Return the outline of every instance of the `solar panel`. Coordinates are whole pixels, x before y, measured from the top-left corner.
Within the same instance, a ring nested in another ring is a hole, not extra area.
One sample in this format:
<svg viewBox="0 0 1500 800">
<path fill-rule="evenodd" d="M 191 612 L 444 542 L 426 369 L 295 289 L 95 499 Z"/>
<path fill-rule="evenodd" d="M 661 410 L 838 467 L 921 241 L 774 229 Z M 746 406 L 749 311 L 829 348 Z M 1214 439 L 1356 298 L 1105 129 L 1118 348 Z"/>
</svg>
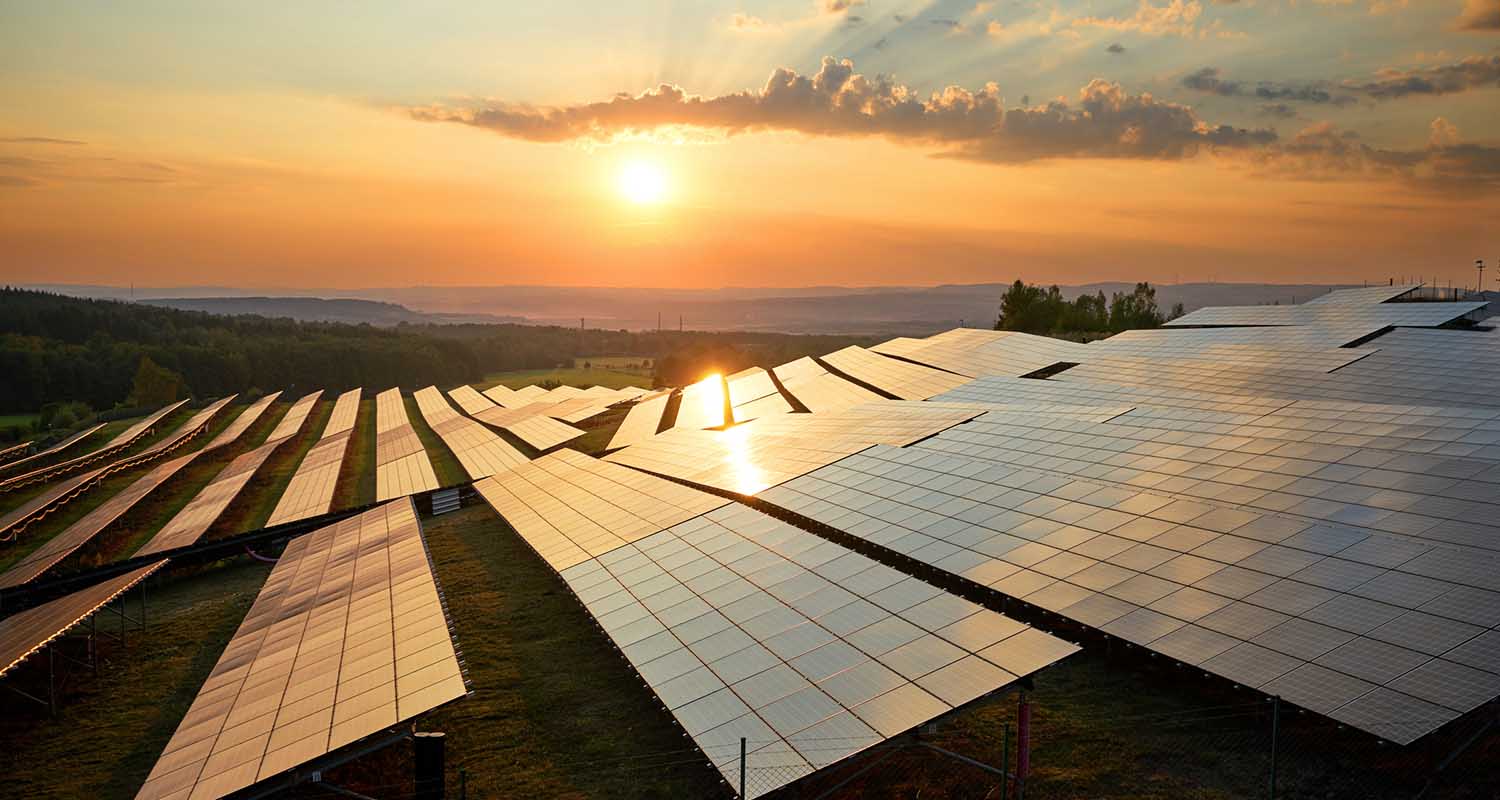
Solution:
<svg viewBox="0 0 1500 800">
<path fill-rule="evenodd" d="M 306 454 L 288 483 L 266 523 L 270 527 L 324 514 L 330 512 L 345 453 L 353 435 L 353 429 L 358 410 L 360 390 L 354 389 L 340 395 L 319 440 Z"/>
<path fill-rule="evenodd" d="M 882 399 L 880 395 L 841 377 L 830 373 L 811 358 L 804 357 L 779 366 L 773 370 L 785 389 L 808 411 L 816 413 L 840 411 L 857 405 Z"/>
<path fill-rule="evenodd" d="M 631 407 L 613 435 L 607 449 L 614 450 L 650 439 L 656 435 L 673 390 L 665 390 L 639 400 Z"/>
<path fill-rule="evenodd" d="M 164 418 L 189 401 L 185 399 L 165 406 L 124 430 L 98 449 L 61 462 L 8 478 L 0 482 L 0 488 L 12 487 L 63 474 L 83 467 L 116 451 L 127 447 L 148 433 Z"/>
<path fill-rule="evenodd" d="M 421 414 L 428 424 L 450 449 L 471 478 L 476 479 L 494 474 L 526 460 L 524 455 L 479 423 L 456 412 L 435 387 L 427 387 L 414 394 Z"/>
<path fill-rule="evenodd" d="M 155 489 L 200 456 L 221 444 L 210 443 L 204 447 L 161 463 L 25 556 L 0 575 L 0 588 L 10 588 L 32 581 L 92 540 L 95 536 L 121 517 Z M 212 403 L 193 416 L 172 438 L 186 438 L 207 427 L 210 420 L 232 400 L 232 396 Z"/>
<path fill-rule="evenodd" d="M 10 461 L 0 465 L 0 471 L 9 472 L 18 472 L 21 467 L 56 455 L 66 451 L 105 427 L 105 422 L 81 430 L 53 446 L 28 456 Z M 9 452 L 29 446 L 32 442 L 28 442 L 5 451 Z M 0 481 L 0 486 L 6 485 Z"/>
<path fill-rule="evenodd" d="M 288 411 L 263 444 L 236 457 L 176 514 L 138 551 L 136 555 L 151 554 L 189 545 L 198 541 L 218 519 L 268 459 L 302 429 L 320 393 L 315 392 L 298 400 Z"/>
<path fill-rule="evenodd" d="M 433 467 L 414 429 L 410 424 L 399 388 L 392 388 L 377 394 L 376 436 L 376 497 L 378 502 L 431 490 L 439 487 Z"/>
<path fill-rule="evenodd" d="M 460 697 L 467 692 L 412 502 L 404 498 L 290 541 L 237 632 L 224 651 L 136 797 L 140 798 L 217 798 L 266 780 Z"/>
<path fill-rule="evenodd" d="M 1447 551 L 1437 547 L 1411 549 L 1398 539 L 1351 526 L 1334 527 L 1106 479 L 1108 473 L 1066 472 L 1036 444 L 1014 452 L 965 444 L 963 455 L 948 447 L 971 432 L 949 432 L 905 450 L 880 446 L 760 494 L 761 498 L 876 544 L 1248 686 L 1255 687 L 1394 741 L 1406 743 L 1471 709 L 1442 703 L 1437 692 L 1402 677 L 1427 664 L 1445 671 L 1462 666 L 1500 695 L 1500 663 L 1464 664 L 1449 655 L 1500 622 L 1500 584 L 1493 556 L 1470 553 L 1478 562 L 1463 575 L 1446 571 Z M 1420 726 L 1407 717 L 1383 716 L 1369 701 L 1350 705 L 1379 687 L 1436 707 Z"/>
<path fill-rule="evenodd" d="M 740 738 L 746 738 L 752 797 L 764 794 L 912 728 L 1075 652 L 1077 647 L 961 599 L 747 507 L 575 454 L 545 457 L 528 466 L 536 500 L 528 502 L 509 492 L 517 483 L 506 476 L 481 482 L 481 492 L 565 581 L 703 753 L 730 778 L 738 777 Z M 604 495 L 622 502 L 671 495 L 686 518 L 664 517 L 651 522 L 625 513 Z M 604 489 L 605 476 L 629 476 L 634 485 L 628 492 Z"/>
<path fill-rule="evenodd" d="M 743 422 L 770 415 L 793 412 L 793 408 L 777 388 L 769 372 L 761 367 L 752 367 L 726 377 L 733 414 L 736 421 Z"/>
<path fill-rule="evenodd" d="M 498 384 L 485 390 L 483 394 L 497 404 L 506 408 L 517 408 L 537 401 L 547 397 L 548 392 L 540 387 L 533 385 L 514 390 Z"/>
<path fill-rule="evenodd" d="M 27 610 L 0 619 L 0 677 L 12 670 L 93 613 L 137 585 L 167 563 L 163 560 L 114 577 Z"/>
<path fill-rule="evenodd" d="M 1171 327 L 1245 325 L 1263 326 L 1286 325 L 1347 325 L 1351 324 L 1381 326 L 1435 327 L 1474 315 L 1475 319 L 1488 305 L 1484 302 L 1434 302 L 1366 303 L 1326 302 L 1315 304 L 1267 306 L 1234 306 L 1201 308 L 1165 324 Z"/>
<path fill-rule="evenodd" d="M 166 437 L 137 453 L 62 481 L 0 518 L 0 534 L 9 534 L 9 538 L 30 522 L 87 491 L 114 472 L 149 461 L 176 448 L 202 431 L 214 415 L 233 397 L 216 402 L 194 416 Z"/>
<path fill-rule="evenodd" d="M 964 376 L 892 358 L 855 346 L 851 346 L 822 357 L 822 361 L 832 368 L 883 391 L 896 398 L 907 400 L 923 400 L 967 382 Z"/>
<path fill-rule="evenodd" d="M 763 418 L 721 431 L 675 429 L 607 456 L 605 460 L 720 489 L 749 494 L 825 465 L 877 442 L 905 444 L 976 416 L 979 409 L 938 404 L 883 401 L 825 414 L 786 414 Z"/>
<path fill-rule="evenodd" d="M 466 414 L 473 415 L 496 407 L 496 403 L 470 386 L 462 385 L 448 391 L 448 395 Z"/>
<path fill-rule="evenodd" d="M 959 328 L 921 339 L 896 339 L 871 347 L 872 352 L 899 357 L 970 377 L 989 375 L 1021 376 L 1058 362 L 1076 361 L 1085 350 L 1085 346 L 1063 340 L 1014 332 Z"/>
<path fill-rule="evenodd" d="M 723 426 L 733 421 L 728 415 L 726 400 L 726 383 L 722 376 L 716 374 L 707 377 L 682 389 L 681 400 L 673 427 L 684 429 L 700 429 Z"/>
<path fill-rule="evenodd" d="M 357 388 L 342 393 L 337 399 L 324 430 L 322 437 L 327 438 L 348 431 L 352 431 L 355 425 L 361 396 L 361 389 Z"/>
<path fill-rule="evenodd" d="M 1309 300 L 1302 304 L 1306 306 L 1328 304 L 1364 304 L 1388 302 L 1409 294 L 1420 288 L 1423 284 L 1411 284 L 1378 286 L 1334 290 Z"/>
<path fill-rule="evenodd" d="M 584 431 L 543 414 L 535 414 L 519 420 L 511 422 L 503 427 L 508 431 L 538 450 L 544 451 L 584 435 Z"/>
</svg>

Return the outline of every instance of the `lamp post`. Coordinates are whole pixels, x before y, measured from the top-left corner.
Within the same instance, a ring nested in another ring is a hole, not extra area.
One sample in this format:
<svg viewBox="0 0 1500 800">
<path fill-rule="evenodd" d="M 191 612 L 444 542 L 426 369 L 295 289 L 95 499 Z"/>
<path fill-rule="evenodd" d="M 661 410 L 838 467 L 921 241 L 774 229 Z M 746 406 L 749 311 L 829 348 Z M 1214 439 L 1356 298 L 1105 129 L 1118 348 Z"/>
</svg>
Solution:
<svg viewBox="0 0 1500 800">
<path fill-rule="evenodd" d="M 1484 263 L 1482 259 L 1476 259 L 1475 263 L 1478 273 L 1478 281 L 1476 285 L 1476 292 L 1483 292 L 1483 274 L 1485 267 Z"/>
</svg>

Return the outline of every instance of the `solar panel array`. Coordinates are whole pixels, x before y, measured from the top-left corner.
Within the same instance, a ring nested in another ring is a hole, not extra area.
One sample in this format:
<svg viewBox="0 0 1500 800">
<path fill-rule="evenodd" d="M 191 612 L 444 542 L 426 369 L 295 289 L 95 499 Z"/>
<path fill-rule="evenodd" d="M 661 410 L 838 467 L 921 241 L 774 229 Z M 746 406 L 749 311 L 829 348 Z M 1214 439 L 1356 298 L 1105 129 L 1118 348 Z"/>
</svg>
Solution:
<svg viewBox="0 0 1500 800">
<path fill-rule="evenodd" d="M 22 558 L 0 575 L 0 588 L 11 588 L 34 580 L 85 545 L 136 505 L 150 493 L 200 456 L 223 444 L 217 440 L 204 447 L 161 463 Z M 172 438 L 186 438 L 205 428 L 213 417 L 232 400 L 232 396 L 212 403 L 193 416 Z"/>
<path fill-rule="evenodd" d="M 793 408 L 781 394 L 768 370 L 758 367 L 752 367 L 726 377 L 734 421 L 744 422 L 768 415 L 793 412 Z"/>
<path fill-rule="evenodd" d="M 830 367 L 899 399 L 910 400 L 923 400 L 968 382 L 965 376 L 892 358 L 855 346 L 851 346 L 822 357 L 822 361 Z"/>
<path fill-rule="evenodd" d="M 154 459 L 178 447 L 202 431 L 214 414 L 206 412 L 210 409 L 216 413 L 231 398 L 226 398 L 211 405 L 188 420 L 167 436 L 139 452 L 61 481 L 0 518 L 0 538 L 14 538 L 17 531 L 56 508 L 92 488 L 110 474 Z"/>
<path fill-rule="evenodd" d="M 507 408 L 516 408 L 527 405 L 547 396 L 547 390 L 535 385 L 526 386 L 518 390 L 511 389 L 503 385 L 498 384 L 483 391 L 484 396 L 500 406 Z"/>
<path fill-rule="evenodd" d="M 924 445 L 907 450 L 879 447 L 761 494 L 763 499 L 957 575 L 1394 741 L 1407 743 L 1500 694 L 1500 676 L 1495 659 L 1500 640 L 1500 595 L 1493 557 L 1477 564 L 1462 555 L 1348 527 L 1321 526 L 1305 520 L 1030 466 L 1035 459 L 972 458 Z"/>
<path fill-rule="evenodd" d="M 218 798 L 277 775 L 465 695 L 466 688 L 413 505 L 404 498 L 290 541 L 237 632 L 233 636 L 136 797 L 140 798 Z"/>
<path fill-rule="evenodd" d="M 766 417 L 722 431 L 675 429 L 607 456 L 606 460 L 663 475 L 742 494 L 750 494 L 878 443 L 905 444 L 966 420 L 980 413 L 977 409 L 949 405 L 887 402 L 861 406 L 824 414 L 788 414 Z"/>
<path fill-rule="evenodd" d="M 527 416 L 521 419 L 509 422 L 501 427 L 540 451 L 544 451 L 584 435 L 584 431 L 540 413 Z"/>
<path fill-rule="evenodd" d="M 1086 346 L 1069 341 L 1009 332 L 959 328 L 922 339 L 897 339 L 872 347 L 871 351 L 914 361 L 966 376 L 1001 375 L 1018 376 L 1033 372 L 1058 362 L 1076 361 Z"/>
<path fill-rule="evenodd" d="M 0 677 L 6 674 L 89 616 L 151 575 L 165 564 L 163 560 L 122 574 L 40 605 L 0 619 Z"/>
<path fill-rule="evenodd" d="M 21 467 L 56 455 L 66 451 L 94 434 L 103 428 L 106 423 L 101 423 L 83 429 L 69 436 L 57 444 L 33 454 L 0 464 L 0 471 L 18 473 Z M 9 452 L 30 446 L 33 442 L 28 442 L 5 451 Z M 0 487 L 6 486 L 4 482 L 0 482 Z"/>
<path fill-rule="evenodd" d="M 480 482 L 481 493 L 561 576 L 703 753 L 731 780 L 738 774 L 740 739 L 747 740 L 747 768 L 757 777 L 748 794 L 759 796 L 939 716 L 1074 652 L 1077 647 L 926 584 L 747 507 L 573 453 L 546 457 L 524 467 L 527 499 L 512 492 L 519 482 L 512 474 Z"/>
<path fill-rule="evenodd" d="M 1298 305 L 1210 307 L 1199 309 L 1167 323 L 1171 327 L 1194 326 L 1353 325 L 1435 327 L 1478 314 L 1486 308 L 1487 302 L 1390 302 L 1372 303 L 1350 302 L 1328 302 Z"/>
<path fill-rule="evenodd" d="M 629 410 L 617 428 L 606 449 L 613 450 L 642 442 L 655 436 L 660 426 L 668 403 L 673 393 L 673 390 L 664 390 L 638 400 Z"/>
<path fill-rule="evenodd" d="M 1397 285 L 1393 284 L 1386 286 L 1377 286 L 1334 290 L 1306 301 L 1303 305 L 1342 304 L 1364 304 L 1388 302 L 1409 294 L 1421 288 L 1422 284 L 1407 284 Z"/>
<path fill-rule="evenodd" d="M 7 478 L 0 482 L 0 489 L 10 488 L 63 474 L 83 467 L 116 451 L 129 446 L 152 430 L 161 420 L 189 402 L 185 399 L 168 405 L 147 416 L 118 434 L 100 448 L 67 460 Z"/>
<path fill-rule="evenodd" d="M 156 533 L 135 555 L 143 555 L 160 552 L 196 543 L 218 519 L 269 458 L 300 432 L 321 392 L 314 392 L 295 402 L 261 445 L 236 457 Z"/>
<path fill-rule="evenodd" d="M 330 512 L 345 453 L 352 438 L 361 390 L 355 389 L 342 393 L 335 403 L 320 439 L 306 454 L 288 483 L 267 521 L 267 526 L 275 526 Z"/>
<path fill-rule="evenodd" d="M 803 357 L 772 369 L 782 385 L 806 410 L 815 413 L 839 411 L 854 406 L 881 399 L 880 395 L 828 371 L 811 358 Z"/>
<path fill-rule="evenodd" d="M 399 388 L 392 388 L 377 394 L 376 425 L 376 497 L 378 502 L 436 489 L 439 485 L 431 463 L 419 438 L 410 423 Z"/>
<path fill-rule="evenodd" d="M 481 424 L 455 411 L 436 388 L 430 386 L 414 394 L 420 412 L 428 424 L 450 449 L 471 478 L 477 479 L 497 473 L 526 460 L 525 456 Z"/>
</svg>

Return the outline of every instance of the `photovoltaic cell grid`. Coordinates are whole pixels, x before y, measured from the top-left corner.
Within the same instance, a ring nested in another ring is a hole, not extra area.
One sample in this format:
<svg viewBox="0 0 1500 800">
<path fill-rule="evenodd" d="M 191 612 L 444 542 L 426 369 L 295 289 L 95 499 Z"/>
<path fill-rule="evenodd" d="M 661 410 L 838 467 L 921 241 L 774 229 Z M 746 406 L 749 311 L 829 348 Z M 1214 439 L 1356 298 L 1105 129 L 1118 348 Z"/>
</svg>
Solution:
<svg viewBox="0 0 1500 800">
<path fill-rule="evenodd" d="M 905 450 L 880 446 L 761 494 L 762 499 L 959 576 L 1396 742 L 1407 743 L 1500 694 L 1500 579 L 1493 563 L 1474 565 L 1469 554 L 1436 547 L 1416 549 L 1393 537 L 1145 491 L 1135 487 L 926 449 L 927 444 Z"/>
<path fill-rule="evenodd" d="M 481 482 L 481 492 L 540 556 L 558 572 L 699 747 L 728 777 L 737 778 L 740 738 L 746 738 L 750 771 L 774 770 L 774 781 L 757 775 L 752 796 L 762 794 L 898 734 L 1073 653 L 1077 648 L 748 508 L 574 453 L 566 456 L 568 469 L 540 472 L 565 460 L 552 455 L 527 466 L 538 489 L 561 501 L 562 514 L 528 506 L 496 491 L 516 487 L 513 476 Z M 674 497 L 686 518 L 645 524 L 601 495 L 629 505 L 631 498 Z M 630 491 L 580 491 L 582 483 L 598 483 L 601 475 L 635 475 Z M 628 534 L 599 536 L 591 553 L 567 539 L 578 530 L 623 531 Z"/>
<path fill-rule="evenodd" d="M 539 451 L 544 451 L 584 435 L 584 431 L 540 413 L 531 415 L 519 420 L 512 421 L 502 427 Z"/>
<path fill-rule="evenodd" d="M 52 473 L 58 473 L 79 467 L 95 459 L 104 457 L 111 452 L 128 446 L 143 436 L 164 418 L 189 401 L 185 399 L 163 407 L 120 433 L 98 449 L 61 462 L 7 478 L 0 482 L 0 488 L 30 482 Z M 0 525 L 0 530 L 4 529 L 4 525 Z"/>
<path fill-rule="evenodd" d="M 1377 330 L 1366 327 L 1350 328 L 1337 331 L 1325 328 L 1306 330 L 1300 326 L 1284 328 L 1218 329 L 1156 329 L 1123 332 L 1086 346 L 1086 354 L 1077 359 L 1086 361 L 1098 356 L 1132 359 L 1169 359 L 1175 362 L 1207 362 L 1245 367 L 1280 367 L 1329 373 L 1370 355 L 1375 350 L 1344 348 L 1343 343 L 1357 340 Z"/>
<path fill-rule="evenodd" d="M 15 473 L 23 466 L 61 453 L 71 448 L 94 434 L 104 427 L 105 423 L 100 424 L 84 429 L 72 435 L 55 445 L 26 457 L 13 460 L 0 465 L 0 471 Z M 30 441 L 23 445 L 18 445 L 16 449 L 31 445 Z M 0 482 L 0 486 L 4 486 L 6 482 Z"/>
<path fill-rule="evenodd" d="M 456 403 L 466 414 L 475 415 L 482 411 L 488 410 L 496 407 L 496 403 L 470 386 L 464 385 L 449 390 L 448 395 L 451 400 Z"/>
<path fill-rule="evenodd" d="M 616 430 L 606 449 L 613 450 L 646 441 L 656 435 L 673 390 L 665 390 L 642 398 L 632 406 Z"/>
<path fill-rule="evenodd" d="M 528 540 L 533 548 L 558 571 L 730 502 L 724 499 L 565 449 L 475 484 L 475 489 Z"/>
<path fill-rule="evenodd" d="M 292 540 L 140 790 L 138 798 L 218 798 L 274 776 L 462 696 L 467 692 L 412 502 L 404 498 Z"/>
<path fill-rule="evenodd" d="M 873 352 L 900 357 L 967 376 L 1000 375 L 1018 376 L 1030 373 L 1056 363 L 1077 361 L 1087 347 L 1073 342 L 1012 332 L 959 328 L 922 339 L 896 339 L 871 347 Z"/>
<path fill-rule="evenodd" d="M 751 367 L 726 378 L 734 419 L 738 422 L 743 422 L 767 415 L 792 412 L 792 408 L 777 388 L 769 372 L 759 367 Z"/>
<path fill-rule="evenodd" d="M 1320 522 L 1357 525 L 1422 542 L 1437 542 L 1495 551 L 1500 545 L 1500 447 L 1489 445 L 1463 447 L 1464 457 L 1400 450 L 1412 440 L 1391 437 L 1363 442 L 1348 430 L 1386 430 L 1388 426 L 1351 421 L 1337 444 L 1286 439 L 1287 430 L 1229 423 L 1230 430 L 1184 430 L 1174 411 L 1143 408 L 1122 413 L 1103 423 L 1039 416 L 1018 420 L 988 416 L 930 446 L 982 457 L 1000 457 L 1075 474 L 1108 479 L 1179 495 L 1230 502 L 1261 510 L 1299 516 Z M 1275 418 L 1294 419 L 1298 410 L 1283 410 Z"/>
<path fill-rule="evenodd" d="M 348 431 L 352 431 L 355 425 L 361 396 L 361 389 L 356 388 L 342 393 L 337 400 L 322 434 L 323 438 L 329 438 Z"/>
<path fill-rule="evenodd" d="M 965 376 L 896 359 L 855 346 L 851 346 L 822 357 L 822 361 L 832 368 L 902 400 L 924 400 L 968 382 Z"/>
<path fill-rule="evenodd" d="M 0 620 L 0 676 L 4 675 L 93 613 L 144 580 L 165 564 L 163 560 L 117 576 Z"/>
<path fill-rule="evenodd" d="M 811 358 L 804 357 L 776 367 L 773 371 L 788 393 L 810 412 L 819 413 L 839 411 L 854 406 L 882 399 L 879 395 L 828 371 Z"/>
<path fill-rule="evenodd" d="M 727 491 L 750 494 L 827 464 L 877 443 L 904 445 L 981 414 L 980 408 L 931 403 L 881 401 L 836 412 L 817 414 L 787 414 L 765 417 L 722 431 L 675 429 L 607 456 L 605 460 Z"/>
<path fill-rule="evenodd" d="M 721 427 L 733 421 L 726 413 L 726 382 L 722 376 L 713 375 L 681 389 L 681 400 L 673 427 L 692 430 Z"/>
<path fill-rule="evenodd" d="M 354 389 L 342 394 L 337 400 L 320 439 L 306 454 L 294 473 L 266 524 L 270 527 L 324 514 L 330 511 L 345 453 L 353 434 L 353 428 L 358 409 L 360 390 Z"/>
<path fill-rule="evenodd" d="M 217 446 L 212 443 L 204 447 L 159 464 L 118 493 L 93 509 L 0 574 L 0 588 L 11 588 L 32 581 L 92 540 L 95 536 L 121 517 L 152 491 L 200 456 Z M 211 419 L 232 400 L 233 395 L 212 403 L 196 414 L 176 432 L 157 446 L 172 447 L 207 427 Z"/>
<path fill-rule="evenodd" d="M 483 394 L 500 406 L 507 408 L 516 408 L 529 404 L 547 396 L 548 392 L 540 387 L 534 385 L 530 385 L 517 390 L 498 384 L 485 390 Z"/>
<path fill-rule="evenodd" d="M 1328 292 L 1306 301 L 1303 305 L 1342 304 L 1352 304 L 1363 305 L 1387 302 L 1401 297 L 1421 288 L 1422 284 L 1409 284 L 1340 289 Z"/>
<path fill-rule="evenodd" d="M 211 408 L 215 413 L 232 398 L 225 398 L 192 417 L 166 437 L 137 453 L 116 460 L 108 464 L 65 479 L 0 518 L 0 534 L 10 534 L 1 538 L 14 538 L 14 532 L 58 506 L 87 491 L 109 474 L 148 461 L 174 449 L 202 431 L 214 414 L 204 412 Z M 180 403 L 170 407 L 175 409 Z"/>
<path fill-rule="evenodd" d="M 379 502 L 438 488 L 438 483 L 430 461 L 415 431 L 410 424 L 399 388 L 393 388 L 377 394 L 376 439 L 377 450 L 376 465 L 376 495 Z"/>
<path fill-rule="evenodd" d="M 429 425 L 454 454 L 470 477 L 476 479 L 497 473 L 526 460 L 525 456 L 481 424 L 455 411 L 435 387 L 428 387 L 413 394 L 420 412 Z"/>
<path fill-rule="evenodd" d="M 236 457 L 156 533 L 135 555 L 142 555 L 160 552 L 196 543 L 218 519 L 269 458 L 301 431 L 320 393 L 316 392 L 300 399 L 286 413 L 266 441 L 259 446 Z"/>
<path fill-rule="evenodd" d="M 1274 306 L 1231 306 L 1202 308 L 1165 323 L 1171 327 L 1194 326 L 1259 326 L 1292 325 L 1350 326 L 1357 325 L 1419 327 L 1436 327 L 1484 311 L 1486 302 L 1426 302 L 1370 303 L 1325 302 L 1313 304 Z"/>
</svg>

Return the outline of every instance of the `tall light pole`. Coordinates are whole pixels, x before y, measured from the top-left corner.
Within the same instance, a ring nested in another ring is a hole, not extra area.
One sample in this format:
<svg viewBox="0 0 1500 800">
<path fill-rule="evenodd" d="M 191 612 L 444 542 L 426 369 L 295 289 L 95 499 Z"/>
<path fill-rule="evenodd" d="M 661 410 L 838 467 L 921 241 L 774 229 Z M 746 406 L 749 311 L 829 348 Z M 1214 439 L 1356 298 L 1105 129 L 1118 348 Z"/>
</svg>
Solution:
<svg viewBox="0 0 1500 800">
<path fill-rule="evenodd" d="M 1482 278 L 1485 267 L 1484 263 L 1482 259 L 1476 259 L 1475 263 L 1478 273 L 1478 278 L 1476 292 L 1483 292 L 1483 283 Z"/>
</svg>

